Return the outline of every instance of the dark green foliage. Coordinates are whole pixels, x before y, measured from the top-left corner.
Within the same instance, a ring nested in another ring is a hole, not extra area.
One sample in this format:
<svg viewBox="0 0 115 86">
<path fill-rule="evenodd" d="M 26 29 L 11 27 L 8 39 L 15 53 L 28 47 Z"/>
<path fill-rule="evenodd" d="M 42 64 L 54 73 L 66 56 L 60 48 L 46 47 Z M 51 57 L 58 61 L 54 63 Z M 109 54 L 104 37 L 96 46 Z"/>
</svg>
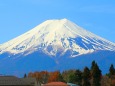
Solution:
<svg viewBox="0 0 115 86">
<path fill-rule="evenodd" d="M 28 77 L 26 76 L 28 75 L 24 74 L 24 78 Z"/>
<path fill-rule="evenodd" d="M 74 77 L 71 76 L 75 76 L 75 70 L 67 70 L 69 71 L 64 71 L 62 74 L 63 78 L 65 82 L 69 82 L 74 83 L 75 81 L 74 82 Z"/>
<path fill-rule="evenodd" d="M 109 70 L 109 75 L 110 77 L 115 74 L 115 69 L 112 63 Z"/>
<path fill-rule="evenodd" d="M 95 61 L 92 61 L 91 68 L 91 72 L 92 72 L 94 67 L 96 63 Z"/>
<path fill-rule="evenodd" d="M 79 85 L 80 86 L 82 86 L 82 72 L 79 70 L 67 70 L 69 71 L 64 71 L 62 74 L 64 78 L 65 82 L 67 82 L 74 83 L 75 85 L 75 83 Z"/>
<path fill-rule="evenodd" d="M 79 84 L 77 85 L 82 86 L 82 72 L 80 70 L 76 70 L 75 72 L 76 80 L 76 84 Z"/>
<path fill-rule="evenodd" d="M 58 81 L 65 82 L 61 73 L 59 71 L 58 80 Z"/>
<path fill-rule="evenodd" d="M 96 63 L 95 64 L 93 67 L 92 72 L 93 83 L 92 86 L 101 86 L 100 82 L 101 80 L 101 71 Z"/>
<path fill-rule="evenodd" d="M 83 86 L 91 86 L 90 81 L 90 71 L 88 67 L 85 67 L 83 73 Z"/>
<path fill-rule="evenodd" d="M 71 83 L 75 83 L 76 82 L 76 78 L 75 73 L 71 73 L 69 76 L 69 82 Z"/>
</svg>

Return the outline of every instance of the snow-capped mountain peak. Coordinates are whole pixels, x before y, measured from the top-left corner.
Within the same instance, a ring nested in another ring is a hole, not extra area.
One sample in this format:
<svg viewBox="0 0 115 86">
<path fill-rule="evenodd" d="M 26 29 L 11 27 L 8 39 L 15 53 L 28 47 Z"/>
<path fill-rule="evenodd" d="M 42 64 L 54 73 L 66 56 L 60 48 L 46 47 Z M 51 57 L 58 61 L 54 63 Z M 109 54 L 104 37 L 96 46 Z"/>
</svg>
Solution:
<svg viewBox="0 0 115 86">
<path fill-rule="evenodd" d="M 5 43 L 0 46 L 0 53 L 8 52 L 16 54 L 25 52 L 29 52 L 26 54 L 29 54 L 33 52 L 38 50 L 42 51 L 46 54 L 56 56 L 58 52 L 61 56 L 62 55 L 67 51 L 71 51 L 71 56 L 73 56 L 73 57 L 77 55 L 89 53 L 94 52 L 96 50 L 109 50 L 114 51 L 115 49 L 115 44 L 108 41 L 102 38 L 97 36 L 90 32 L 85 30 L 74 23 L 66 19 L 62 19 L 60 20 L 48 20 L 39 25 L 31 30 L 20 36 L 12 40 Z"/>
</svg>

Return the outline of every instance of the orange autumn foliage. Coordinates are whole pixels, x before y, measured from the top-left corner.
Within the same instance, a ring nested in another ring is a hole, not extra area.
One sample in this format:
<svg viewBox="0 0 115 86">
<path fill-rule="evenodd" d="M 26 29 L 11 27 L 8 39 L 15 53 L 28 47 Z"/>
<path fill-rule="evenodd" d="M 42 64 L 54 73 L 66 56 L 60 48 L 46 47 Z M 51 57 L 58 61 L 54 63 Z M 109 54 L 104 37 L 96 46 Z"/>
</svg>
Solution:
<svg viewBox="0 0 115 86">
<path fill-rule="evenodd" d="M 58 81 L 59 76 L 60 72 L 58 71 L 54 71 L 56 72 L 50 72 L 48 80 L 48 82 L 51 82 Z"/>
<path fill-rule="evenodd" d="M 41 80 L 43 77 L 44 76 L 48 75 L 48 72 L 47 71 L 43 71 L 41 72 L 34 72 L 33 74 L 31 71 L 28 75 L 28 77 L 33 77 L 37 79 L 37 80 Z"/>
<path fill-rule="evenodd" d="M 33 72 L 35 73 L 30 72 L 28 75 L 28 77 L 32 77 L 36 78 L 36 80 L 42 83 L 50 82 L 59 81 L 60 72 L 58 71 L 52 72 L 42 71 L 40 72 Z"/>
</svg>

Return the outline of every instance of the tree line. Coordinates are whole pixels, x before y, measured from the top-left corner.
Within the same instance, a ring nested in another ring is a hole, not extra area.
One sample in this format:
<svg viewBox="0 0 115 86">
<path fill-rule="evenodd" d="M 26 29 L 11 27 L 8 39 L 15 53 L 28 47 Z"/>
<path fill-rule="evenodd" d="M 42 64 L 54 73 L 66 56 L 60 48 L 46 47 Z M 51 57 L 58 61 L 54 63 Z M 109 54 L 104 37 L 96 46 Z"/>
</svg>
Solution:
<svg viewBox="0 0 115 86">
<path fill-rule="evenodd" d="M 100 69 L 98 65 L 94 60 L 91 65 L 91 68 L 85 67 L 82 71 L 77 69 L 75 70 L 67 70 L 62 72 L 58 71 L 50 72 L 46 71 L 36 72 L 32 73 L 31 71 L 27 76 L 25 73 L 24 77 L 32 77 L 37 78 L 35 79 L 41 83 L 42 84 L 46 84 L 44 83 L 59 81 L 63 82 L 67 82 L 76 84 L 80 86 L 102 86 L 101 80 L 102 78 L 102 74 Z M 109 71 L 109 73 L 105 75 L 107 76 L 111 79 L 114 74 L 115 76 L 115 69 L 113 65 L 111 65 Z M 115 86 L 114 84 L 113 86 Z"/>
</svg>

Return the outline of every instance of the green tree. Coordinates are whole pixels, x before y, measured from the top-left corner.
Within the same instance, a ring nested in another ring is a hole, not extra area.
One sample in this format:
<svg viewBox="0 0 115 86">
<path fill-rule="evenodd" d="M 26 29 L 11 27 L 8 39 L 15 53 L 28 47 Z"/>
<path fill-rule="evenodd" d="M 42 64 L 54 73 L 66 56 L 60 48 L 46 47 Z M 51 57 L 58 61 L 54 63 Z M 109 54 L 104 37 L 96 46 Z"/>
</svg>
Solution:
<svg viewBox="0 0 115 86">
<path fill-rule="evenodd" d="M 109 70 L 109 75 L 110 77 L 115 74 L 115 69 L 112 63 Z"/>
<path fill-rule="evenodd" d="M 82 86 L 82 72 L 80 70 L 76 70 L 75 73 L 76 80 L 76 84 L 79 84 L 77 85 Z"/>
<path fill-rule="evenodd" d="M 76 77 L 75 73 L 70 73 L 68 79 L 69 82 L 72 83 L 76 83 Z"/>
<path fill-rule="evenodd" d="M 69 71 L 64 71 L 62 74 L 64 78 L 65 81 L 68 82 L 78 84 L 80 86 L 82 86 L 82 72 L 79 70 L 67 70 Z"/>
<path fill-rule="evenodd" d="M 100 80 L 101 82 L 101 74 L 102 76 L 101 71 L 99 68 L 97 64 L 95 64 L 92 70 L 92 74 L 93 82 L 92 86 L 101 86 Z"/>
<path fill-rule="evenodd" d="M 88 67 L 85 67 L 83 73 L 83 86 L 91 86 L 90 81 L 90 71 Z"/>
<path fill-rule="evenodd" d="M 58 81 L 64 82 L 64 80 L 62 75 L 59 71 L 58 77 Z"/>
<path fill-rule="evenodd" d="M 94 61 L 92 61 L 91 70 L 92 73 L 94 67 L 96 64 L 96 62 Z"/>
<path fill-rule="evenodd" d="M 65 70 L 67 71 L 63 71 L 62 75 L 65 82 L 69 82 L 74 83 L 77 81 L 72 79 L 74 79 L 73 75 L 74 77 L 75 75 L 75 70 Z"/>
<path fill-rule="evenodd" d="M 28 77 L 26 76 L 28 75 L 24 74 L 24 78 Z"/>
</svg>

